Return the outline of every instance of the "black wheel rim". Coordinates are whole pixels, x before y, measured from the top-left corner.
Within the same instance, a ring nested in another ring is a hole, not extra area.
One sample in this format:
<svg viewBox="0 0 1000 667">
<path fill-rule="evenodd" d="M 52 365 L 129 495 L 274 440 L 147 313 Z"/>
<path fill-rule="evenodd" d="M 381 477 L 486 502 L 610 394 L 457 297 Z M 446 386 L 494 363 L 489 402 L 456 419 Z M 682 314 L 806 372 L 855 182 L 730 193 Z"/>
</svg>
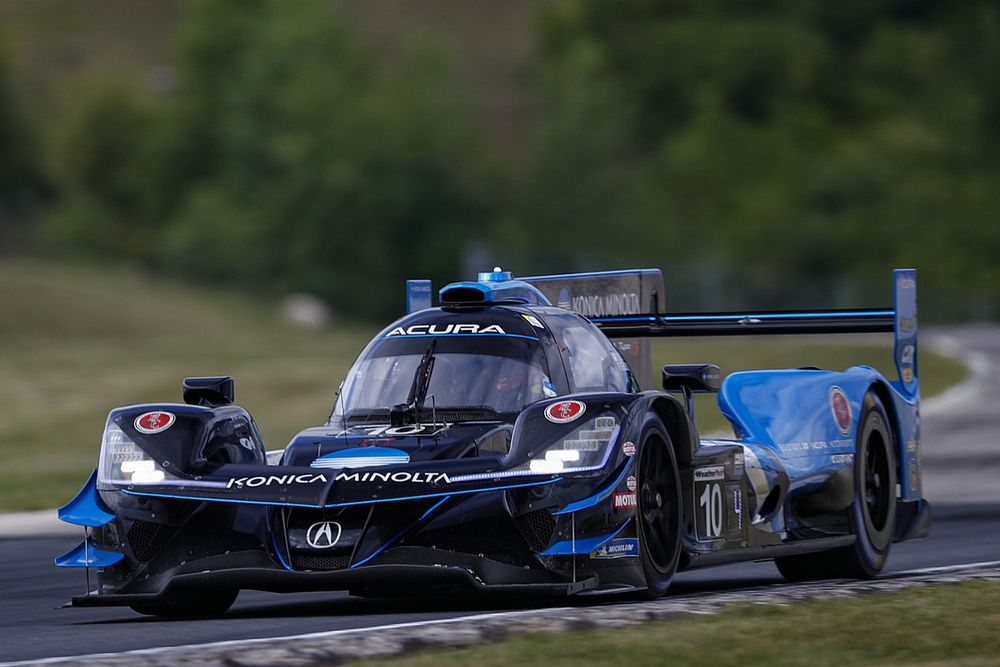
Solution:
<svg viewBox="0 0 1000 667">
<path fill-rule="evenodd" d="M 639 489 L 639 517 L 645 551 L 654 567 L 661 573 L 667 573 L 671 571 L 675 554 L 675 540 L 678 533 L 678 522 L 676 501 L 677 493 L 674 471 L 665 445 L 660 439 L 653 437 L 648 440 L 643 447 L 639 469 L 640 484 Z"/>
<path fill-rule="evenodd" d="M 890 511 L 890 503 L 895 490 L 889 488 L 890 482 L 889 460 L 886 449 L 885 441 L 879 431 L 872 431 L 866 449 L 862 491 L 866 516 L 871 527 L 877 532 L 881 532 L 886 526 Z"/>
</svg>

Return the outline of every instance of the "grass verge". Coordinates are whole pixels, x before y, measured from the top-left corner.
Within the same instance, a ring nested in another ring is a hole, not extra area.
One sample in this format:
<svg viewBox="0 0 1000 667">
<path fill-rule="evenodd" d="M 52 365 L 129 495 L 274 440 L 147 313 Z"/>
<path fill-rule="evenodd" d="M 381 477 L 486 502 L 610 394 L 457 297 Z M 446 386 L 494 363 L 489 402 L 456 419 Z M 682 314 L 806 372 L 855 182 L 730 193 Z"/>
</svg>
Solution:
<svg viewBox="0 0 1000 667">
<path fill-rule="evenodd" d="M 469 647 L 428 651 L 390 659 L 352 662 L 358 667 L 447 667 L 451 665 L 475 665 L 479 667 L 544 664 L 548 667 L 594 665 L 702 665 L 742 667 L 796 665 L 824 666 L 859 665 L 1000 665 L 1000 584 L 996 582 L 970 582 L 912 589 L 901 592 L 787 605 L 737 605 L 710 616 L 686 617 L 624 629 L 571 631 L 566 633 L 527 635 Z"/>
<path fill-rule="evenodd" d="M 281 324 L 274 304 L 207 288 L 184 287 L 143 277 L 133 271 L 72 267 L 42 262 L 6 259 L 0 265 L 0 455 L 0 511 L 53 507 L 71 497 L 96 463 L 100 437 L 108 411 L 115 406 L 154 401 L 180 401 L 180 381 L 187 375 L 229 374 L 235 376 L 237 401 L 254 415 L 270 448 L 281 448 L 299 429 L 322 423 L 330 411 L 336 389 L 354 358 L 376 327 L 338 323 L 328 331 L 306 331 Z M 723 370 L 813 365 L 836 369 L 866 362 L 890 373 L 892 352 L 884 337 L 740 338 L 655 341 L 654 364 L 707 361 L 719 364 Z M 938 355 L 922 353 L 920 360 L 925 397 L 958 381 L 965 375 L 964 366 Z M 707 434 L 727 426 L 709 396 L 699 397 L 699 427 Z"/>
</svg>

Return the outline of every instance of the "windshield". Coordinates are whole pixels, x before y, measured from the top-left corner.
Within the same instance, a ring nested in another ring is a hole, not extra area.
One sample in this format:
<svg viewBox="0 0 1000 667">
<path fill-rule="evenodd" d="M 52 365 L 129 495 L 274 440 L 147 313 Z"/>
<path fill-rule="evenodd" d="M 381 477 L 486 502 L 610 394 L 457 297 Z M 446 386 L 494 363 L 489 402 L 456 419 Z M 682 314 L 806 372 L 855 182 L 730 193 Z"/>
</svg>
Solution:
<svg viewBox="0 0 1000 667">
<path fill-rule="evenodd" d="M 410 404 L 423 414 L 460 410 L 464 412 L 483 413 L 480 417 L 519 412 L 528 404 L 556 394 L 539 344 L 536 340 L 502 336 L 464 337 L 439 336 L 410 339 L 380 339 L 368 347 L 353 366 L 343 384 L 332 419 L 365 420 L 388 416 L 389 409 L 396 405 Z"/>
</svg>

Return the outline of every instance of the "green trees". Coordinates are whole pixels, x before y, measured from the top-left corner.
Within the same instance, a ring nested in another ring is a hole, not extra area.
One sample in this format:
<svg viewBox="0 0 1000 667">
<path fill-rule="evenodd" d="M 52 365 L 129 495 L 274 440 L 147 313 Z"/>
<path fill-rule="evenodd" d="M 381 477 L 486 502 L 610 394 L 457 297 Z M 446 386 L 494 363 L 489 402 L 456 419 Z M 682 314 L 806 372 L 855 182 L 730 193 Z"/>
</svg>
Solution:
<svg viewBox="0 0 1000 667">
<path fill-rule="evenodd" d="M 440 283 L 459 274 L 463 254 L 478 241 L 489 242 L 488 263 L 499 261 L 522 273 L 646 265 L 665 267 L 671 308 L 881 304 L 890 266 L 918 266 L 924 314 L 949 317 L 1000 316 L 1000 80 L 1000 11 L 994 3 L 896 0 L 710 3 L 681 0 L 565 0 L 541 9 L 532 84 L 524 88 L 537 109 L 516 150 L 489 151 L 492 136 L 473 136 L 472 112 L 449 68 L 456 58 L 435 47 L 410 48 L 408 64 L 389 68 L 324 0 L 298 2 L 195 0 L 188 5 L 177 35 L 176 84 L 157 94 L 110 74 L 87 83 L 54 139 L 54 178 L 59 200 L 42 225 L 45 240 L 81 251 L 130 257 L 188 277 L 273 290 L 307 289 L 357 317 L 381 317 L 399 312 L 402 279 L 423 275 Z M 39 182 L 8 142 L 20 139 L 0 102 L 0 169 Z"/>
<path fill-rule="evenodd" d="M 48 194 L 48 185 L 38 165 L 35 141 L 22 117 L 12 91 L 5 52 L 0 51 L 0 247 L 20 243 L 27 234 L 24 220 Z"/>
<path fill-rule="evenodd" d="M 605 208 L 628 212 L 638 233 L 626 239 L 625 256 L 647 258 L 652 237 L 664 263 L 691 258 L 685 265 L 730 266 L 738 282 L 728 289 L 726 298 L 772 305 L 793 300 L 829 303 L 831 291 L 854 303 L 884 293 L 887 267 L 913 264 L 922 270 L 921 290 L 938 315 L 969 313 L 970 299 L 983 304 L 1000 300 L 1000 267 L 988 257 L 1000 257 L 1000 190 L 991 186 L 1000 175 L 997 147 L 998 112 L 996 79 L 1000 70 L 1000 15 L 994 3 L 931 3 L 918 1 L 753 3 L 656 2 L 648 0 L 572 0 L 550 12 L 544 28 L 544 58 L 565 82 L 582 70 L 572 55 L 586 50 L 592 73 L 598 74 L 619 113 L 598 115 L 583 123 L 557 104 L 550 106 L 549 124 L 580 129 L 567 145 L 588 141 L 588 127 L 618 127 L 612 168 L 624 166 L 630 171 L 625 188 L 615 188 L 592 215 L 606 217 Z M 596 163 L 592 174 L 607 174 L 608 165 Z"/>
<path fill-rule="evenodd" d="M 397 313 L 403 279 L 416 273 L 442 280 L 455 274 L 465 229 L 475 205 L 466 180 L 469 138 L 463 131 L 459 97 L 448 87 L 438 63 L 424 63 L 414 72 L 388 73 L 374 70 L 371 58 L 325 1 L 300 2 L 292 8 L 281 2 L 232 3 L 207 0 L 193 4 L 179 31 L 178 87 L 166 101 L 148 104 L 148 94 L 107 81 L 89 90 L 63 128 L 59 150 L 65 198 L 49 221 L 49 236 L 103 252 L 136 257 L 191 277 L 275 289 L 305 289 L 326 298 L 344 310 L 364 317 Z M 414 58 L 435 58 L 434 54 L 417 53 Z"/>
</svg>

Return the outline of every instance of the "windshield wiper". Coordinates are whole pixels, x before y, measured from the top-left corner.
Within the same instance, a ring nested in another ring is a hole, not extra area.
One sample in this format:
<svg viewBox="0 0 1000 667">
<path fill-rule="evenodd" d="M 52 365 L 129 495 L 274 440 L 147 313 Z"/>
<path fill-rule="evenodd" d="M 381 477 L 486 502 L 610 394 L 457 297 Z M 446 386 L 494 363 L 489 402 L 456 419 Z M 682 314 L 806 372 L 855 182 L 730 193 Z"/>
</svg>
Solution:
<svg viewBox="0 0 1000 667">
<path fill-rule="evenodd" d="M 426 396 L 434 366 L 434 352 L 438 338 L 434 338 L 425 351 L 416 369 L 412 383 L 408 394 L 406 403 L 394 406 L 390 409 L 390 422 L 394 425 L 401 425 L 407 423 L 416 423 L 417 413 L 422 407 Z"/>
</svg>

